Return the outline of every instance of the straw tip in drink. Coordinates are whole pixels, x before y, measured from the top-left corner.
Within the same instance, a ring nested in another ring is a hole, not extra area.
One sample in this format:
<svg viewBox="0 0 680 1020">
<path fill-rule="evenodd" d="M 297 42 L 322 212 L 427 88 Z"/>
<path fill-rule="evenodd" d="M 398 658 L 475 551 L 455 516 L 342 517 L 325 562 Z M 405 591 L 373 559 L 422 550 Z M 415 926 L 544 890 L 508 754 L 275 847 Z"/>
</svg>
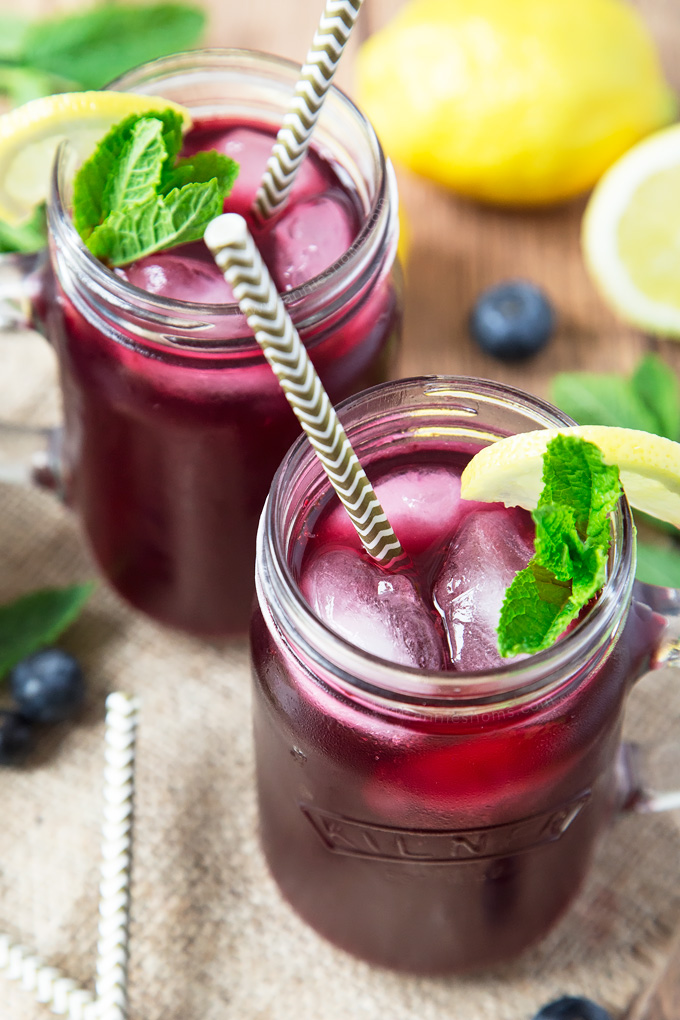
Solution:
<svg viewBox="0 0 680 1020">
<path fill-rule="evenodd" d="M 241 215 L 234 213 L 225 213 L 213 219 L 206 228 L 204 234 L 204 242 L 213 254 L 228 246 L 246 243 L 248 233 L 248 228 L 245 220 Z"/>
</svg>

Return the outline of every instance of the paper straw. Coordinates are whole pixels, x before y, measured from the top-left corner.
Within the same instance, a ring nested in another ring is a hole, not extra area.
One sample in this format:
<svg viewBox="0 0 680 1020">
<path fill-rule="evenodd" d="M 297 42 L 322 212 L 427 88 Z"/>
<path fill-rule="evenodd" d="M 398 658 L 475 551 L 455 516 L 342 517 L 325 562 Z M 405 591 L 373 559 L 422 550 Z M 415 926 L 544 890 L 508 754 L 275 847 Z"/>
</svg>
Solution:
<svg viewBox="0 0 680 1020">
<path fill-rule="evenodd" d="M 255 337 L 281 385 L 289 402 L 321 461 L 330 481 L 348 513 L 367 552 L 384 567 L 392 566 L 404 555 L 400 543 L 389 524 L 383 510 L 338 418 L 336 413 L 266 268 L 242 217 L 236 214 L 224 214 L 213 220 L 205 231 L 204 240 L 229 283 Z"/>
<path fill-rule="evenodd" d="M 135 735 L 138 713 L 138 701 L 131 696 L 117 691 L 107 697 L 103 835 L 102 850 L 96 987 L 100 1020 L 127 1020 L 127 985 L 128 939 L 133 805 Z"/>
<path fill-rule="evenodd" d="M 127 694 L 117 692 L 107 698 L 103 837 L 100 894 L 100 914 L 97 969 L 96 997 L 56 968 L 45 965 L 41 959 L 5 934 L 0 934 L 0 969 L 10 979 L 20 981 L 23 988 L 34 993 L 37 1002 L 50 1006 L 54 1014 L 67 1015 L 70 1020 L 127 1020 L 127 982 L 128 936 L 135 728 L 137 724 L 138 702 Z"/>
<path fill-rule="evenodd" d="M 76 982 L 66 976 L 56 968 L 45 965 L 41 959 L 24 947 L 17 943 L 7 934 L 0 934 L 0 969 L 11 980 L 19 981 L 25 990 L 33 992 L 37 1002 L 50 1006 L 53 1013 L 68 1016 L 70 1020 L 96 1020 L 99 1016 L 99 1004 L 95 1001 L 92 993 L 79 987 Z"/>
<path fill-rule="evenodd" d="M 307 151 L 313 130 L 343 51 L 364 0 L 328 0 L 298 81 L 292 101 L 280 128 L 254 203 L 253 212 L 261 220 L 267 220 L 284 205 L 292 188 L 297 171 Z"/>
</svg>

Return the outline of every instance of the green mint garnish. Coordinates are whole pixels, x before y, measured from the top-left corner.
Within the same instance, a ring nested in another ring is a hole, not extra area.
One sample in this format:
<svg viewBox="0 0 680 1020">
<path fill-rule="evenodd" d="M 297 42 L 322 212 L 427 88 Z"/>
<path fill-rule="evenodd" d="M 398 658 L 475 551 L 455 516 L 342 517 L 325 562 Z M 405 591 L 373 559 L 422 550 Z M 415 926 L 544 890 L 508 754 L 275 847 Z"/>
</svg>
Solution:
<svg viewBox="0 0 680 1020">
<path fill-rule="evenodd" d="M 0 220 L 0 253 L 21 253 L 28 254 L 40 251 L 47 242 L 46 213 L 45 207 L 42 203 L 36 209 L 28 221 L 17 226 L 11 226 Z"/>
<path fill-rule="evenodd" d="M 619 426 L 647 431 L 680 442 L 680 386 L 676 374 L 664 360 L 655 354 L 646 354 L 639 362 L 633 373 L 628 377 L 619 374 L 577 372 L 556 374 L 551 385 L 551 400 L 580 424 Z M 634 514 L 636 525 L 642 530 L 638 533 L 636 579 L 666 587 L 680 587 L 680 532 L 671 525 L 650 518 L 636 510 Z"/>
<path fill-rule="evenodd" d="M 94 584 L 86 583 L 59 589 L 45 589 L 33 592 L 14 601 L 0 606 L 0 678 L 20 661 L 40 648 L 54 641 L 77 617 L 92 592 Z"/>
<path fill-rule="evenodd" d="M 92 156 L 81 166 L 74 179 L 73 218 L 77 230 L 93 255 L 112 266 L 121 266 L 150 254 L 178 244 L 199 240 L 211 219 L 220 214 L 238 172 L 238 165 L 228 157 L 216 152 L 207 152 L 183 159 L 177 159 L 182 143 L 182 118 L 172 110 L 129 116 L 110 130 L 100 142 Z"/>
<path fill-rule="evenodd" d="M 527 567 L 518 573 L 506 592 L 498 626 L 499 650 L 502 656 L 539 652 L 549 647 L 604 584 L 611 535 L 609 517 L 621 495 L 618 468 L 604 464 L 600 450 L 595 445 L 573 436 L 558 435 L 548 445 L 544 455 L 543 488 L 536 510 L 532 514 L 536 529 L 535 553 Z"/>
<path fill-rule="evenodd" d="M 206 15 L 197 5 L 181 3 L 154 3 L 150 4 L 106 3 L 75 13 L 31 20 L 15 13 L 0 14 L 0 95 L 7 96 L 12 105 L 19 105 L 50 93 L 76 91 L 80 89 L 100 89 L 127 70 L 159 57 L 186 49 L 198 43 L 205 27 Z M 0 252 L 34 252 L 44 248 L 47 242 L 44 212 L 41 208 L 29 224 L 14 227 L 0 221 Z"/>
<path fill-rule="evenodd" d="M 577 372 L 556 374 L 551 386 L 551 400 L 580 424 L 619 426 L 642 430 L 661 435 L 676 441 L 680 440 L 680 387 L 673 371 L 660 357 L 649 353 L 641 359 L 632 375 L 628 378 L 618 374 Z"/>
<path fill-rule="evenodd" d="M 207 18 L 199 5 L 180 3 L 133 4 L 116 2 L 92 5 L 82 11 L 32 20 L 13 14 L 0 14 L 0 66 L 16 67 L 30 74 L 41 74 L 47 86 L 46 91 L 72 91 L 78 88 L 99 89 L 129 69 L 161 56 L 188 49 L 200 40 Z M 4 81 L 0 73 L 0 89 L 8 92 L 13 102 L 26 101 L 17 97 L 11 81 Z"/>
</svg>

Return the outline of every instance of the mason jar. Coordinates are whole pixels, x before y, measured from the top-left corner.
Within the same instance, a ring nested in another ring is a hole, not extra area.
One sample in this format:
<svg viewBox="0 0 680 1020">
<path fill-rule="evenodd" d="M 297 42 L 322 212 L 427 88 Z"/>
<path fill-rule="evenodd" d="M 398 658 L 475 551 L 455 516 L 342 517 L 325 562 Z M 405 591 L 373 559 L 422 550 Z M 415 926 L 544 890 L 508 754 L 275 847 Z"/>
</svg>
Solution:
<svg viewBox="0 0 680 1020">
<path fill-rule="evenodd" d="M 343 524 L 324 472 L 307 443 L 296 442 L 279 469 L 261 519 L 257 553 L 257 606 L 251 628 L 254 687 L 254 729 L 261 840 L 270 871 L 290 904 L 322 936 L 370 963 L 420 974 L 465 971 L 506 961 L 543 936 L 571 903 L 586 875 L 597 837 L 620 809 L 654 810 L 680 806 L 677 791 L 653 792 L 637 772 L 644 751 L 620 743 L 626 695 L 645 670 L 677 657 L 677 591 L 634 588 L 635 535 L 628 503 L 622 498 L 613 517 L 613 542 L 606 583 L 598 598 L 561 640 L 545 651 L 478 672 L 415 668 L 378 657 L 385 635 L 368 619 L 363 650 L 316 616 L 302 593 L 311 541 L 315 554 L 337 547 Z M 480 379 L 434 377 L 391 382 L 348 400 L 340 409 L 340 417 L 368 477 L 391 480 L 389 517 L 399 479 L 409 472 L 409 505 L 421 476 L 430 496 L 423 506 L 423 529 L 442 511 L 425 479 L 433 464 L 457 477 L 464 462 L 482 446 L 510 434 L 574 423 L 557 409 L 526 393 Z M 341 596 L 349 587 L 339 565 L 324 589 L 324 600 Z M 395 529 L 405 548 L 423 540 L 412 520 Z M 364 598 L 355 587 L 356 617 L 366 612 Z M 495 571 L 494 550 L 489 549 L 483 573 Z M 680 762 L 677 745 L 672 745 L 675 783 Z M 337 574 L 335 597 L 328 588 Z"/>
</svg>

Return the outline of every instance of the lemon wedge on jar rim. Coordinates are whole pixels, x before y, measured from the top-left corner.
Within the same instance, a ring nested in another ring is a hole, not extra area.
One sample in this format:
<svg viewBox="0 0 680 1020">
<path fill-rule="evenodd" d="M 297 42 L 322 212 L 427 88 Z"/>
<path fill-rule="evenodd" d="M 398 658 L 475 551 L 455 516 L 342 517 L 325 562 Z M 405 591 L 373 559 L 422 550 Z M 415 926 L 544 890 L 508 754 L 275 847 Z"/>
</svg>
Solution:
<svg viewBox="0 0 680 1020">
<path fill-rule="evenodd" d="M 188 110 L 161 97 L 109 91 L 87 91 L 52 95 L 33 100 L 0 116 L 0 218 L 14 226 L 29 217 L 34 207 L 47 198 L 49 191 L 51 170 L 57 147 L 67 138 L 81 158 L 87 156 L 110 127 L 130 115 L 172 108 L 182 116 L 185 130 L 191 125 L 191 118 Z"/>
<path fill-rule="evenodd" d="M 651 333 L 680 338 L 680 152 L 680 124 L 656 133 L 633 147 L 612 166 L 601 179 L 590 198 L 583 220 L 582 243 L 586 264 L 595 283 L 605 299 L 627 322 Z"/>
<path fill-rule="evenodd" d="M 541 430 L 518 434 L 500 440 L 484 448 L 473 457 L 464 470 L 461 479 L 461 496 L 465 499 L 487 502 L 501 502 L 508 506 L 520 506 L 531 511 L 536 507 L 542 487 L 543 455 L 550 440 L 558 434 L 577 436 L 598 446 L 606 463 L 618 465 L 622 486 L 630 503 L 634 508 L 680 528 L 680 443 L 643 431 L 609 426 L 575 426 Z"/>
</svg>

